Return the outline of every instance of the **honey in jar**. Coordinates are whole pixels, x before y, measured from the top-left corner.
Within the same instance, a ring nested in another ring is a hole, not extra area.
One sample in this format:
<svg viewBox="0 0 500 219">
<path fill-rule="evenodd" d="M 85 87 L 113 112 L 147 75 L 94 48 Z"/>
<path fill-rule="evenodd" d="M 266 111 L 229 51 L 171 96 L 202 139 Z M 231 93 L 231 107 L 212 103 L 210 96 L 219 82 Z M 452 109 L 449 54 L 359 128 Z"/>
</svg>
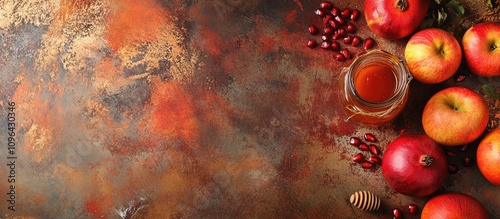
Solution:
<svg viewBox="0 0 500 219">
<path fill-rule="evenodd" d="M 392 70 L 386 66 L 375 63 L 371 64 L 373 65 L 368 65 L 359 70 L 359 73 L 355 75 L 354 80 L 354 87 L 358 94 L 360 98 L 370 102 L 382 102 L 390 98 L 394 94 L 396 86 L 396 79 L 395 74 Z"/>
<path fill-rule="evenodd" d="M 385 51 L 379 50 L 373 50 L 356 58 L 350 66 L 342 70 L 339 82 L 339 97 L 345 112 L 347 113 L 347 120 L 352 119 L 364 124 L 371 125 L 381 125 L 392 121 L 403 109 L 407 101 L 409 82 L 413 79 L 408 69 L 404 60 Z"/>
</svg>

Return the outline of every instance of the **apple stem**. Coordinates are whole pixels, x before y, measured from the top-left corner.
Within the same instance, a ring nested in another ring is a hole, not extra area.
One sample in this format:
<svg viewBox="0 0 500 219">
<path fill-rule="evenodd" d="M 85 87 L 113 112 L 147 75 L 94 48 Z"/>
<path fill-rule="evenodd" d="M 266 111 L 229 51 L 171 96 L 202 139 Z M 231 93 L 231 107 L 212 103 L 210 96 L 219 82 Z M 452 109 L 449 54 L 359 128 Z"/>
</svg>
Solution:
<svg viewBox="0 0 500 219">
<path fill-rule="evenodd" d="M 495 44 L 492 44 L 491 47 L 491 51 L 493 51 L 498 48 Z"/>
<path fill-rule="evenodd" d="M 428 155 L 421 155 L 420 160 L 421 165 L 426 167 L 431 166 L 434 161 L 434 158 L 432 156 Z"/>
<path fill-rule="evenodd" d="M 396 4 L 396 5 L 400 11 L 404 11 L 408 8 L 408 4 L 407 0 L 398 0 Z"/>
</svg>

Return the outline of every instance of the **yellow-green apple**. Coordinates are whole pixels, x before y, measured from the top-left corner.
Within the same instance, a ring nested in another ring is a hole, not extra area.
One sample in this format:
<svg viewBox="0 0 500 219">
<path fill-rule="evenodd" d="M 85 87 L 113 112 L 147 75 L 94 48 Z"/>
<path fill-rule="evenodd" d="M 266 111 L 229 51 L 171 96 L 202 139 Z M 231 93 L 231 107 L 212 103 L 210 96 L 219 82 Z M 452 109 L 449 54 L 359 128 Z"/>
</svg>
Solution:
<svg viewBox="0 0 500 219">
<path fill-rule="evenodd" d="M 479 23 L 473 26 L 466 31 L 462 39 L 462 44 L 466 61 L 470 70 L 477 75 L 485 77 L 500 76 L 500 23 L 496 22 L 482 22 L 484 23 Z"/>
<path fill-rule="evenodd" d="M 438 92 L 429 99 L 424 108 L 422 116 L 422 125 L 426 134 L 437 142 L 445 146 L 456 146 L 470 143 L 479 137 L 485 130 L 489 120 L 489 109 L 483 98 L 477 93 L 465 87 L 449 87 Z"/>
<path fill-rule="evenodd" d="M 460 66 L 462 59 L 462 51 L 460 45 L 454 36 L 442 29 L 434 28 L 427 28 L 416 33 L 411 37 L 406 46 L 404 56 L 407 62 L 408 68 L 415 79 L 423 83 L 432 84 L 443 82 L 453 76 Z"/>
<path fill-rule="evenodd" d="M 477 153 L 476 158 L 478 167 L 480 171 L 487 180 L 493 184 L 499 186 L 500 184 L 500 128 L 496 128 L 487 134 L 481 141 L 477 149 Z"/>
</svg>

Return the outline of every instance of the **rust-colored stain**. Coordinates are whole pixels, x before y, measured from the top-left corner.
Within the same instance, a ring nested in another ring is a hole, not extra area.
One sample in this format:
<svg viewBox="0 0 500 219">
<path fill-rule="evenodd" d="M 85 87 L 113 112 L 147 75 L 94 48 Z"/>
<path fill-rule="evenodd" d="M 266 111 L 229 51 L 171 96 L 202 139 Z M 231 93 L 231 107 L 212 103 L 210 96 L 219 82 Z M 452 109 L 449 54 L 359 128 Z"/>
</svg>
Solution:
<svg viewBox="0 0 500 219">
<path fill-rule="evenodd" d="M 200 132 L 199 121 L 195 116 L 194 101 L 194 97 L 189 93 L 180 85 L 173 82 L 159 82 L 153 90 L 150 102 L 152 108 L 150 115 L 150 119 L 146 118 L 146 126 L 149 131 L 158 135 L 168 136 L 197 141 Z"/>
<path fill-rule="evenodd" d="M 156 38 L 156 33 L 163 31 L 173 31 L 162 29 L 162 28 L 168 15 L 166 10 L 164 10 L 157 2 L 152 0 L 139 1 L 133 1 L 122 0 L 118 1 L 111 1 L 110 4 L 109 20 L 106 25 L 106 33 L 105 35 L 111 49 L 116 51 L 124 46 L 140 44 L 140 43 L 154 41 Z"/>
<path fill-rule="evenodd" d="M 368 127 L 348 121 L 338 100 L 339 71 L 352 61 L 336 62 L 334 52 L 307 48 L 304 43 L 311 38 L 320 39 L 307 33 L 308 24 L 321 25 L 321 20 L 313 13 L 320 1 L 271 1 L 255 0 L 243 1 L 217 0 L 213 1 L 159 0 L 62 0 L 58 1 L 6 0 L 0 3 L 0 118 L 7 122 L 8 103 L 15 102 L 16 126 L 16 211 L 9 210 L 7 201 L 0 203 L 0 218 L 390 218 L 392 208 L 403 208 L 412 202 L 422 207 L 428 198 L 415 199 L 398 194 L 389 188 L 383 179 L 380 168 L 365 170 L 350 160 L 359 150 L 348 144 L 349 137 L 371 132 L 379 139 L 378 145 L 381 150 L 405 127 L 407 133 L 423 132 L 419 120 L 423 104 L 436 90 L 420 84 L 411 84 L 413 101 L 398 119 L 391 124 L 379 127 Z M 471 194 L 483 202 L 493 216 L 498 216 L 499 189 L 486 182 L 475 167 L 462 168 L 459 174 L 449 176 L 441 191 L 461 191 Z M 347 198 L 358 190 L 369 190 L 383 199 L 384 207 L 380 212 L 361 212 L 351 206 Z M 376 47 L 401 56 L 404 50 L 404 41 L 390 42 L 375 37 L 361 17 L 357 23 L 359 35 L 377 39 Z M 6 179 L 10 167 L 3 164 L 0 173 L 0 199 L 6 199 L 11 185 Z M 341 1 L 338 6 L 362 9 L 363 1 Z M 0 124 L 0 139 L 8 139 L 8 130 L 5 122 Z M 477 80 L 467 80 L 460 84 L 478 90 Z M 498 110 L 498 101 L 489 98 L 492 111 Z M 350 48 L 355 56 L 364 51 L 361 47 Z M 7 158 L 8 149 L 2 148 L 0 160 Z M 498 116 L 493 116 L 490 127 L 495 126 Z M 460 156 L 475 154 L 473 149 Z M 495 79 L 487 79 L 487 83 L 497 83 Z M 478 4 L 465 1 L 465 6 Z M 457 84 L 447 81 L 443 86 Z"/>
<path fill-rule="evenodd" d="M 90 213 L 91 213 L 92 217 L 95 218 L 105 218 L 105 215 L 101 213 L 101 209 L 100 211 L 101 206 L 99 202 L 95 200 L 90 200 L 92 201 L 85 202 L 86 211 Z"/>
</svg>

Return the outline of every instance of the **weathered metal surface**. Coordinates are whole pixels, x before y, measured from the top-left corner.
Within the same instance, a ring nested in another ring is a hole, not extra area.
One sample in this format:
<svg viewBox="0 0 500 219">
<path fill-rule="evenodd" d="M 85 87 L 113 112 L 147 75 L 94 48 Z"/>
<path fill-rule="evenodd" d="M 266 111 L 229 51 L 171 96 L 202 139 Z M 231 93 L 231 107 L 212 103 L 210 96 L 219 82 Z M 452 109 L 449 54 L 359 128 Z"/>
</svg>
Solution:
<svg viewBox="0 0 500 219">
<path fill-rule="evenodd" d="M 480 93 L 484 83 L 497 84 L 499 79 L 473 77 L 465 67 L 458 72 L 468 77 L 462 82 L 451 80 L 438 85 L 425 85 L 412 81 L 408 106 L 393 123 L 379 127 L 368 127 L 346 120 L 337 97 L 338 71 L 351 63 L 333 61 L 333 53 L 306 48 L 305 43 L 309 36 L 307 25 L 321 22 L 313 12 L 320 1 L 287 0 L 275 1 L 235 1 L 219 0 L 211 1 L 99 0 L 23 1 L 5 0 L 0 3 L 0 112 L 1 159 L 7 163 L 8 107 L 10 102 L 15 102 L 16 127 L 15 212 L 8 209 L 8 194 L 12 184 L 8 182 L 9 166 L 2 165 L 0 176 L 1 218 L 12 218 L 16 215 L 31 218 L 196 218 L 391 218 L 392 208 L 400 208 L 407 216 L 406 207 L 413 202 L 422 208 L 428 198 L 412 198 L 394 192 L 384 181 L 380 168 L 365 170 L 350 160 L 359 151 L 348 144 L 349 137 L 371 132 L 379 139 L 378 145 L 382 149 L 404 129 L 409 133 L 423 133 L 419 118 L 425 102 L 433 93 L 445 87 L 455 85 L 466 86 Z M 477 141 L 465 152 L 452 148 L 458 155 L 448 159 L 459 166 L 461 172 L 449 176 L 440 192 L 457 191 L 470 194 L 480 200 L 488 209 L 493 218 L 498 218 L 499 188 L 489 184 L 479 172 L 477 166 L 463 167 L 460 162 L 465 155 L 473 157 Z M 365 212 L 350 206 L 349 196 L 360 189 L 370 191 L 382 199 L 381 211 Z M 362 15 L 357 23 L 359 36 L 375 38 L 377 47 L 402 57 L 406 39 L 391 41 L 380 39 L 369 30 Z M 363 10 L 361 0 L 353 1 L 334 1 L 335 5 Z M 471 13 L 482 9 L 482 4 L 471 1 L 461 1 Z M 492 107 L 492 129 L 497 111 L 493 100 L 487 99 Z M 364 51 L 359 47 L 352 50 L 355 55 Z"/>
</svg>

